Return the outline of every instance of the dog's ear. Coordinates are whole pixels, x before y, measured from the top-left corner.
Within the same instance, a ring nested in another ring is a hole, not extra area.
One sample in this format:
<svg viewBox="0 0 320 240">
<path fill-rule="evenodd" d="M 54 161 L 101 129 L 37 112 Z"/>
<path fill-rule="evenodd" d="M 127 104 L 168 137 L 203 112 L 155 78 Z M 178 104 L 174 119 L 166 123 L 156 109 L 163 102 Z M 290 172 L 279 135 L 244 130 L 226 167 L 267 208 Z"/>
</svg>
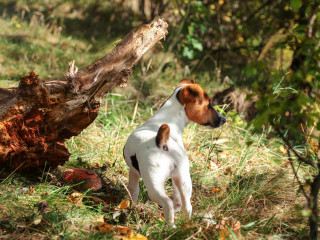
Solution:
<svg viewBox="0 0 320 240">
<path fill-rule="evenodd" d="M 168 141 L 170 134 L 170 127 L 166 124 L 162 124 L 159 129 L 155 140 L 158 148 L 164 150 L 164 151 L 168 151 Z"/>
<path fill-rule="evenodd" d="M 196 84 L 193 85 L 189 85 L 184 87 L 180 90 L 179 90 L 177 94 L 177 98 L 181 105 L 184 105 L 188 103 L 198 101 L 196 100 L 200 98 L 201 90 L 200 86 Z"/>
<path fill-rule="evenodd" d="M 177 87 L 188 84 L 194 84 L 195 83 L 193 79 L 188 79 L 184 78 L 186 79 L 181 80 L 177 86 Z"/>
</svg>

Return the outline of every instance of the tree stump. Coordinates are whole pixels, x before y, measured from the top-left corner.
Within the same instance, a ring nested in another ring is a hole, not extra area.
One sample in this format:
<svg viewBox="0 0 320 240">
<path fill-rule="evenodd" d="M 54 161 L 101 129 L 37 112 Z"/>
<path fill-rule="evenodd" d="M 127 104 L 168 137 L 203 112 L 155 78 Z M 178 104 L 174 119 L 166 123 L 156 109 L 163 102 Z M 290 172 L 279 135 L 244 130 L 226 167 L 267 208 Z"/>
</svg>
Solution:
<svg viewBox="0 0 320 240">
<path fill-rule="evenodd" d="M 70 154 L 64 143 L 66 139 L 77 135 L 94 121 L 98 114 L 100 105 L 100 100 L 103 95 L 118 85 L 125 85 L 135 63 L 151 48 L 167 34 L 167 24 L 162 18 L 156 18 L 150 23 L 133 30 L 108 54 L 94 63 L 78 71 L 73 61 L 69 65 L 69 71 L 59 80 L 42 81 L 35 72 L 31 72 L 27 75 L 21 78 L 18 88 L 0 89 L 0 166 L 19 170 L 30 168 L 48 166 L 55 168 L 59 165 L 63 165 L 69 158 Z"/>
</svg>

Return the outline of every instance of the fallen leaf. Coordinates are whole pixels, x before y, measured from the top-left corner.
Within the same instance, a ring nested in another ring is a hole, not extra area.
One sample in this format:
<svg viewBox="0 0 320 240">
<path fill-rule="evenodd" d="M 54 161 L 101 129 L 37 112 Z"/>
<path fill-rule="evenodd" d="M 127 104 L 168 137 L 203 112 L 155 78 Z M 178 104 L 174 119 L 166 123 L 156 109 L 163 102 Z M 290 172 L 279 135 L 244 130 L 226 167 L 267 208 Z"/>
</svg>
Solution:
<svg viewBox="0 0 320 240">
<path fill-rule="evenodd" d="M 28 194 L 31 195 L 35 192 L 34 188 L 31 186 L 28 191 Z"/>
<path fill-rule="evenodd" d="M 109 234 L 113 232 L 114 228 L 113 226 L 109 224 L 104 222 L 103 224 L 95 226 L 94 229 L 97 230 L 102 233 L 109 233 Z"/>
<path fill-rule="evenodd" d="M 112 216 L 112 217 L 114 220 L 121 215 L 121 211 L 115 211 Z"/>
<path fill-rule="evenodd" d="M 36 216 L 34 219 L 33 218 L 32 224 L 37 225 L 39 225 L 41 223 L 43 216 L 41 215 Z"/>
<path fill-rule="evenodd" d="M 147 237 L 144 236 L 138 233 L 134 234 L 130 234 L 129 238 L 127 239 L 132 240 L 148 240 Z"/>
<path fill-rule="evenodd" d="M 287 148 L 286 150 L 282 144 L 279 148 L 280 152 L 283 154 L 287 154 Z"/>
<path fill-rule="evenodd" d="M 229 239 L 230 231 L 229 229 L 233 229 L 231 230 L 238 236 L 240 235 L 240 231 L 241 227 L 240 221 L 237 221 L 235 224 L 234 221 L 232 219 L 224 218 L 222 218 L 220 222 L 216 225 L 216 229 L 218 232 L 221 240 L 228 239 Z"/>
<path fill-rule="evenodd" d="M 99 216 L 95 219 L 92 221 L 98 224 L 99 225 L 100 224 L 101 226 L 104 222 L 104 215 L 101 215 Z"/>
<path fill-rule="evenodd" d="M 216 193 L 221 191 L 221 189 L 219 188 L 212 187 L 212 192 Z"/>
<path fill-rule="evenodd" d="M 229 175 L 227 174 L 232 173 L 232 168 L 230 166 L 226 168 L 224 172 L 224 175 Z"/>
<path fill-rule="evenodd" d="M 130 235 L 131 233 L 131 229 L 127 227 L 119 226 L 117 226 L 116 229 L 120 234 L 126 235 Z"/>
<path fill-rule="evenodd" d="M 83 194 L 79 193 L 81 192 L 74 191 L 71 195 L 67 196 L 67 200 L 74 203 L 78 205 L 81 205 L 82 204 Z"/>
<path fill-rule="evenodd" d="M 117 210 L 125 209 L 129 207 L 130 203 L 129 201 L 123 200 L 121 202 L 116 209 Z"/>
</svg>

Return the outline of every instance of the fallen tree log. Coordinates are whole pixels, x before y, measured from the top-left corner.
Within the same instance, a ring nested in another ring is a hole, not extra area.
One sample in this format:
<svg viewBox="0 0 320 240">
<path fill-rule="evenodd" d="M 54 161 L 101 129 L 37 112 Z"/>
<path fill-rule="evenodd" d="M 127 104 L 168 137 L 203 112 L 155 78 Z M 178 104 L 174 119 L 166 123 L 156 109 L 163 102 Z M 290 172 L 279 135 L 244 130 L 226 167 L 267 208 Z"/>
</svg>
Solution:
<svg viewBox="0 0 320 240">
<path fill-rule="evenodd" d="M 64 143 L 66 139 L 77 135 L 91 124 L 98 115 L 101 97 L 110 90 L 119 85 L 125 85 L 135 63 L 151 48 L 167 34 L 167 24 L 162 18 L 157 18 L 149 24 L 144 25 L 132 31 L 108 54 L 94 63 L 78 71 L 73 62 L 69 63 L 69 71 L 59 80 L 41 81 L 37 74 L 32 72 L 21 78 L 18 88 L 0 89 L 0 168 L 5 167 L 22 170 L 22 169 L 47 166 L 54 168 L 65 163 L 69 158 L 70 154 Z"/>
</svg>

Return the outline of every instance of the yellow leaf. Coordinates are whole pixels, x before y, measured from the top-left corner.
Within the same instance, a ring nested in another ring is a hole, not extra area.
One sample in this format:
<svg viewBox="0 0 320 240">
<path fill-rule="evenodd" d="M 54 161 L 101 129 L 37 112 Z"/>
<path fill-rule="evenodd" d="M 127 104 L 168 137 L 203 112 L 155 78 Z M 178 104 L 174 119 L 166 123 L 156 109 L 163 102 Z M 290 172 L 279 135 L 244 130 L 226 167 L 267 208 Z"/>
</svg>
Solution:
<svg viewBox="0 0 320 240">
<path fill-rule="evenodd" d="M 130 234 L 129 239 L 130 240 L 147 240 L 147 237 L 144 236 L 140 234 L 136 233 L 137 234 Z"/>
<path fill-rule="evenodd" d="M 41 215 L 39 215 L 34 218 L 32 223 L 35 225 L 39 225 L 41 223 L 43 216 Z"/>
<path fill-rule="evenodd" d="M 116 209 L 117 210 L 125 209 L 129 207 L 130 203 L 129 201 L 123 200 L 122 201 L 118 206 Z"/>
<path fill-rule="evenodd" d="M 279 149 L 282 154 L 287 154 L 287 148 L 286 150 L 282 144 Z"/>
</svg>

